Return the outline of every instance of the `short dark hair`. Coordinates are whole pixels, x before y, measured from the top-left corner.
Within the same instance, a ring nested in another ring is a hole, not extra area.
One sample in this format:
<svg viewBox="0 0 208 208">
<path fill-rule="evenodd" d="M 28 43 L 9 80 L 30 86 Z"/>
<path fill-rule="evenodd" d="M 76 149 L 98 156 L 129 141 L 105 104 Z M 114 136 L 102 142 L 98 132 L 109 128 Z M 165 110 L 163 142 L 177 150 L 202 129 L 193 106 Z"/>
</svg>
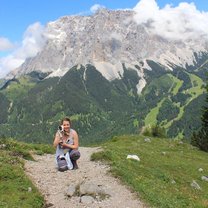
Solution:
<svg viewBox="0 0 208 208">
<path fill-rule="evenodd" d="M 69 117 L 66 117 L 61 120 L 61 125 L 62 125 L 64 121 L 68 121 L 71 126 L 71 121 Z"/>
</svg>

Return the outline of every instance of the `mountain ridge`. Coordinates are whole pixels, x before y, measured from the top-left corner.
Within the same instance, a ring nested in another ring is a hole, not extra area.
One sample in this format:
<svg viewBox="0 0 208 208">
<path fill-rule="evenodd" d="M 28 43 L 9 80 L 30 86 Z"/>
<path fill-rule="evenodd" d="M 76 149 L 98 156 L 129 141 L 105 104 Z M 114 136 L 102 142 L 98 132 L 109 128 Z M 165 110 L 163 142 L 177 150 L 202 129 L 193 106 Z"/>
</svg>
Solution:
<svg viewBox="0 0 208 208">
<path fill-rule="evenodd" d="M 203 105 L 204 93 L 204 85 L 208 68 L 208 54 L 206 40 L 172 41 L 163 38 L 157 35 L 149 34 L 145 29 L 145 25 L 138 25 L 133 19 L 134 11 L 114 11 L 102 10 L 92 16 L 80 16 L 64 17 L 47 25 L 48 35 L 51 35 L 42 51 L 36 57 L 28 59 L 21 67 L 15 70 L 13 79 L 6 80 L 5 84 L 1 84 L 0 97 L 0 107 L 6 110 L 0 114 L 1 119 L 0 130 L 2 135 L 10 135 L 16 138 L 23 138 L 28 141 L 39 142 L 45 140 L 49 142 L 58 125 L 60 118 L 67 116 L 71 117 L 76 128 L 80 132 L 81 142 L 87 143 L 100 141 L 118 134 L 137 133 L 144 127 L 150 124 L 159 125 L 166 128 L 169 137 L 189 138 L 192 132 L 197 130 L 200 126 L 200 109 Z M 165 63 L 158 61 L 162 58 L 168 57 Z M 154 56 L 158 58 L 154 62 Z M 22 125 L 28 127 L 22 129 Z M 197 44 L 195 49 L 193 43 Z"/>
<path fill-rule="evenodd" d="M 136 11 L 130 10 L 114 10 L 100 9 L 98 12 L 91 16 L 65 16 L 53 22 L 48 23 L 44 34 L 47 39 L 47 43 L 42 50 L 35 57 L 27 59 L 20 67 L 12 72 L 8 77 L 13 76 L 20 76 L 35 71 L 45 73 L 49 73 L 49 77 L 58 76 L 62 76 L 71 68 L 76 65 L 83 65 L 90 64 L 94 66 L 106 79 L 110 80 L 119 79 L 123 74 L 123 69 L 122 64 L 125 64 L 136 71 L 141 80 L 138 86 L 138 92 L 139 94 L 146 83 L 143 70 L 147 69 L 152 70 L 148 64 L 147 60 L 151 60 L 162 65 L 167 70 L 173 70 L 174 66 L 185 68 L 195 64 L 197 57 L 203 56 L 203 53 L 208 51 L 208 42 L 206 39 L 181 41 L 177 40 L 169 40 L 157 35 L 149 33 L 147 30 L 148 26 L 143 24 L 137 24 L 135 20 Z M 136 64 L 140 68 L 135 68 Z"/>
<path fill-rule="evenodd" d="M 1 121 L 0 130 L 2 136 L 9 135 L 18 139 L 30 142 L 50 142 L 61 118 L 66 116 L 70 116 L 72 120 L 73 126 L 79 132 L 81 144 L 86 144 L 101 141 L 116 135 L 139 133 L 142 128 L 149 125 L 146 121 L 147 118 L 152 122 L 166 128 L 169 137 L 184 137 L 188 139 L 193 131 L 200 127 L 200 109 L 203 105 L 205 98 L 203 87 L 203 82 L 206 77 L 193 76 L 193 68 L 190 72 L 186 70 L 176 69 L 173 71 L 166 71 L 157 64 L 153 62 L 148 63 L 153 66 L 154 71 L 145 70 L 145 74 L 148 83 L 140 95 L 137 92 L 137 86 L 139 79 L 134 69 L 125 68 L 123 64 L 124 76 L 120 79 L 109 81 L 92 65 L 72 67 L 63 77 L 55 77 L 44 79 L 37 81 L 37 74 L 32 74 L 33 78 L 23 78 L 17 82 L 12 82 L 7 88 L 0 91 L 0 106 L 7 110 L 0 117 L 5 118 Z M 158 107 L 156 116 L 150 111 Z M 34 81 L 32 85 L 31 79 Z M 157 105 L 161 102 L 160 106 Z"/>
</svg>

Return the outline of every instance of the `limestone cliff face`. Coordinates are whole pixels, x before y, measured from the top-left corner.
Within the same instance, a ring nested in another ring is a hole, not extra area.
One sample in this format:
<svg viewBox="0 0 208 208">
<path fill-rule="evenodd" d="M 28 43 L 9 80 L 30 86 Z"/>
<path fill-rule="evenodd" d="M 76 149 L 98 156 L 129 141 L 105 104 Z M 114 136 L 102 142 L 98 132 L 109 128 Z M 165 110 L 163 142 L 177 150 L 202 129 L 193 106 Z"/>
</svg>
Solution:
<svg viewBox="0 0 208 208">
<path fill-rule="evenodd" d="M 135 11 L 129 10 L 123 10 L 111 11 L 103 9 L 91 16 L 65 16 L 53 22 L 48 23 L 45 34 L 47 38 L 47 42 L 43 49 L 34 57 L 26 60 L 24 64 L 12 73 L 16 76 L 29 73 L 33 71 L 46 72 L 50 74 L 49 76 L 62 76 L 73 66 L 81 64 L 93 64 L 101 74 L 109 80 L 121 77 L 123 73 L 123 68 L 122 64 L 125 64 L 126 68 L 130 67 L 136 70 L 141 80 L 144 79 L 143 74 L 144 68 L 151 70 L 146 60 L 152 60 L 161 64 L 167 69 L 172 70 L 173 64 L 184 68 L 188 65 L 194 65 L 196 57 L 203 53 L 208 51 L 208 45 L 206 41 L 202 40 L 195 41 L 191 40 L 184 42 L 167 40 L 157 35 L 148 33 L 144 25 L 138 25 L 134 20 Z M 135 65 L 140 66 L 135 69 Z"/>
</svg>

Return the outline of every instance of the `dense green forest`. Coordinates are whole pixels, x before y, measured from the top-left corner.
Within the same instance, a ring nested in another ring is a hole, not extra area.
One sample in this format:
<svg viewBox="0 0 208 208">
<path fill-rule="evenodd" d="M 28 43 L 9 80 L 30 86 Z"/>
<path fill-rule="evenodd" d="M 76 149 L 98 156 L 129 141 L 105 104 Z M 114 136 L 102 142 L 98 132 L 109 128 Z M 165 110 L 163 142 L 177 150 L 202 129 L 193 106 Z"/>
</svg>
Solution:
<svg viewBox="0 0 208 208">
<path fill-rule="evenodd" d="M 72 68 L 62 77 L 44 78 L 47 74 L 32 73 L 10 81 L 0 89 L 0 108 L 5 110 L 0 112 L 0 136 L 5 137 L 13 137 L 19 140 L 31 142 L 40 142 L 51 143 L 56 130 L 61 118 L 65 116 L 71 116 L 73 127 L 79 132 L 81 144 L 87 144 L 103 140 L 112 136 L 133 133 L 139 133 L 144 126 L 153 125 L 159 125 L 165 128 L 169 137 L 177 137 L 189 139 L 190 135 L 200 126 L 201 109 L 205 99 L 205 91 L 204 86 L 206 79 L 206 74 L 208 67 L 208 55 L 204 54 L 194 66 L 189 66 L 185 69 L 179 67 L 173 66 L 173 70 L 168 70 L 159 64 L 152 61 L 147 61 L 152 70 L 145 70 L 146 85 L 140 94 L 137 93 L 137 86 L 140 80 L 135 69 L 127 68 L 123 65 L 124 74 L 122 78 L 110 81 L 104 78 L 100 72 L 98 72 L 94 66 L 90 65 L 83 66 L 79 68 L 76 66 Z M 139 66 L 134 67 L 139 70 Z"/>
</svg>

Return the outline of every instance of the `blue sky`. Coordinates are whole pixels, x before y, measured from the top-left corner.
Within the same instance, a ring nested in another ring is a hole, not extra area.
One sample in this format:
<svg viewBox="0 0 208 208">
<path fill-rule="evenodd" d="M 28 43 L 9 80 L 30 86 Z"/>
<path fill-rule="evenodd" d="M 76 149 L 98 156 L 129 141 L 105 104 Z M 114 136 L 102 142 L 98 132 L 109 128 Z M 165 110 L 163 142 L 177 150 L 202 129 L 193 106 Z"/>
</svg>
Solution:
<svg viewBox="0 0 208 208">
<path fill-rule="evenodd" d="M 0 37 L 5 37 L 12 41 L 20 41 L 22 37 L 24 32 L 29 25 L 35 22 L 39 22 L 45 25 L 47 22 L 55 20 L 62 16 L 73 14 L 90 14 L 90 9 L 93 5 L 97 4 L 102 5 L 109 9 L 130 8 L 135 7 L 139 0 L 102 0 L 1 0 L 0 5 Z M 166 4 L 170 4 L 176 6 L 181 2 L 194 2 L 198 10 L 203 11 L 201 10 L 208 11 L 208 4 L 207 0 L 156 0 L 160 8 L 164 7 Z"/>
<path fill-rule="evenodd" d="M 141 1 L 139 0 L 94 0 L 1 0 L 0 3 L 0 78 L 11 69 L 21 63 L 27 56 L 22 54 L 22 59 L 17 59 L 7 58 L 10 54 L 14 57 L 18 53 L 24 53 L 20 48 L 29 41 L 29 36 L 35 32 L 35 30 L 42 30 L 46 23 L 57 19 L 62 16 L 76 14 L 84 15 L 88 15 L 92 14 L 92 7 L 97 4 L 98 5 L 103 6 L 109 9 L 123 9 L 127 8 L 132 9 Z M 160 9 L 164 8 L 165 5 L 170 4 L 173 9 L 178 6 L 180 2 L 186 2 L 190 4 L 192 2 L 195 4 L 197 12 L 206 12 L 208 16 L 208 4 L 207 0 L 141 0 L 148 2 L 155 2 Z M 35 54 L 35 51 L 39 51 L 38 46 L 33 53 L 29 54 L 30 55 Z M 38 39 L 40 35 L 36 34 L 36 39 Z"/>
</svg>

